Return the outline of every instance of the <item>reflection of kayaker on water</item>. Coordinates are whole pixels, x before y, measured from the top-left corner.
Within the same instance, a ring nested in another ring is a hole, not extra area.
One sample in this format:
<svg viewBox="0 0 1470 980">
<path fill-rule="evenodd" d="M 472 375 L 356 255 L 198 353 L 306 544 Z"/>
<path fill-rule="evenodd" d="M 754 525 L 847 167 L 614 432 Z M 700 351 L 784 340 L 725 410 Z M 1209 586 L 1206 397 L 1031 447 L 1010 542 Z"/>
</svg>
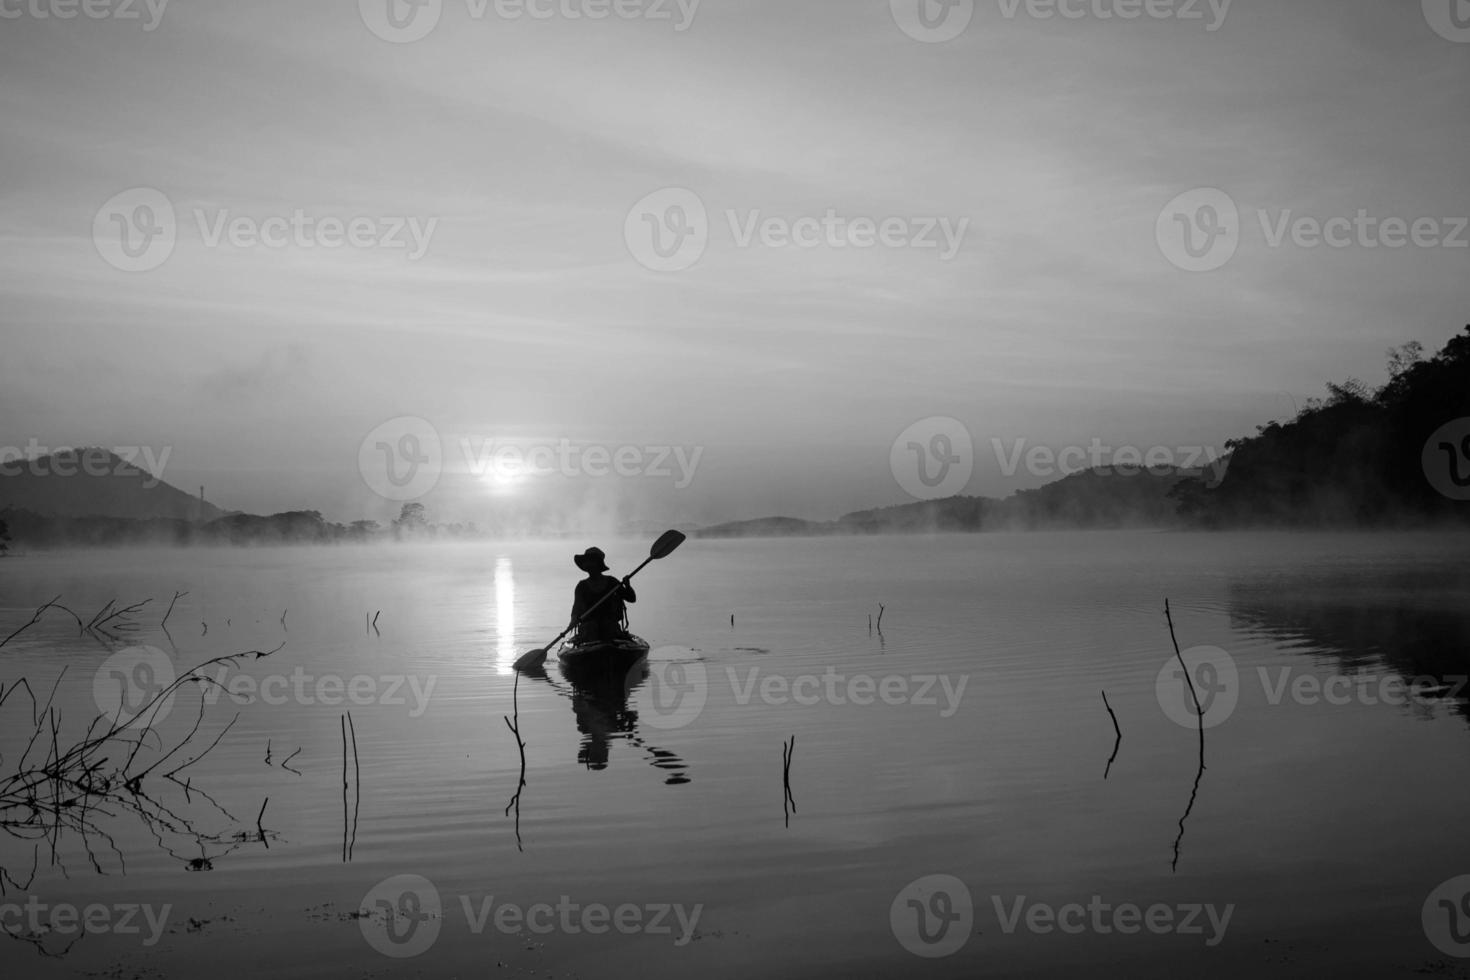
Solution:
<svg viewBox="0 0 1470 980">
<path fill-rule="evenodd" d="M 563 674 L 571 684 L 567 689 L 551 678 L 540 665 L 522 671 L 527 676 L 547 683 L 571 702 L 578 730 L 583 737 L 578 750 L 577 761 L 592 770 L 602 771 L 609 767 L 612 742 L 622 740 L 647 753 L 651 764 L 666 774 L 664 782 L 670 786 L 691 783 L 687 765 L 674 753 L 649 744 L 638 734 L 639 713 L 630 701 L 635 690 L 648 680 L 649 672 L 646 660 L 639 660 L 626 672 L 604 669 L 595 663 L 578 668 L 563 665 Z"/>
<path fill-rule="evenodd" d="M 577 632 L 578 642 L 619 639 L 627 636 L 626 609 L 624 604 L 636 602 L 636 594 L 627 578 L 620 580 L 609 575 L 604 553 L 600 548 L 592 547 L 586 553 L 574 556 L 574 561 L 578 568 L 588 573 L 588 577 L 577 584 L 570 620 L 575 624 L 586 614 L 588 619 L 581 622 Z"/>
<path fill-rule="evenodd" d="M 630 701 L 631 694 L 648 678 L 647 662 L 638 664 L 625 676 L 594 672 L 591 676 L 573 681 L 571 698 L 578 729 L 583 736 L 577 760 L 590 769 L 600 771 L 608 768 L 612 741 L 624 740 L 649 754 L 651 764 L 666 773 L 665 783 L 669 785 L 687 784 L 691 781 L 685 763 L 674 753 L 646 744 L 638 733 L 639 714 Z"/>
</svg>

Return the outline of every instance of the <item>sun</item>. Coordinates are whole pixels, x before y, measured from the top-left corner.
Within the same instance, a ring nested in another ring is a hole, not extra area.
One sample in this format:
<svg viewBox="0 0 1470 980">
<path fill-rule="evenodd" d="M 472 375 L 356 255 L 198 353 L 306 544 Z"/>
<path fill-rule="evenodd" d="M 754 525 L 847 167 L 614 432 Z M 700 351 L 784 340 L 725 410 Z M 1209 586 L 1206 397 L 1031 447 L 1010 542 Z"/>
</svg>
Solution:
<svg viewBox="0 0 1470 980">
<path fill-rule="evenodd" d="M 529 469 L 522 463 L 511 460 L 502 460 L 487 469 L 480 478 L 492 494 L 501 496 L 513 494 L 519 486 L 527 480 L 530 474 Z"/>
</svg>

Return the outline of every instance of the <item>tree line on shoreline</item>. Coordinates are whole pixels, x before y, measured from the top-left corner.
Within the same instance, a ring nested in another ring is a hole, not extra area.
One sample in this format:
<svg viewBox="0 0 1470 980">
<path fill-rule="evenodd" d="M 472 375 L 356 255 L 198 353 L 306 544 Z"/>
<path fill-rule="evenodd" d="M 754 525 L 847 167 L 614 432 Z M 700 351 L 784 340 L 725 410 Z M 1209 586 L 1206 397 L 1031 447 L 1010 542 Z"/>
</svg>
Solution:
<svg viewBox="0 0 1470 980">
<path fill-rule="evenodd" d="M 1212 490 L 1197 478 L 1182 480 L 1172 492 L 1182 524 L 1204 528 L 1267 527 L 1293 528 L 1423 526 L 1470 521 L 1470 503 L 1452 491 L 1470 488 L 1470 331 L 1470 330 L 1470 325 L 1427 361 L 1420 343 L 1410 343 L 1388 352 L 1388 382 L 1375 391 L 1356 379 L 1329 385 L 1326 398 L 1310 400 L 1292 420 L 1259 426 L 1256 435 L 1227 443 L 1231 461 L 1227 478 Z M 1441 437 L 1449 425 L 1458 434 Z"/>
<path fill-rule="evenodd" d="M 424 506 L 419 503 L 405 504 L 398 518 L 385 527 L 374 520 L 360 520 L 345 524 L 328 522 L 319 511 L 295 511 L 266 516 L 234 514 L 203 523 L 170 518 L 139 519 L 108 517 L 74 517 L 40 514 L 25 510 L 0 510 L 0 554 L 4 554 L 7 527 L 14 529 L 15 542 L 38 548 L 69 547 L 105 547 L 143 545 L 176 546 L 206 545 L 363 544 L 388 541 L 421 540 L 469 540 L 487 537 L 474 523 L 431 524 Z"/>
</svg>

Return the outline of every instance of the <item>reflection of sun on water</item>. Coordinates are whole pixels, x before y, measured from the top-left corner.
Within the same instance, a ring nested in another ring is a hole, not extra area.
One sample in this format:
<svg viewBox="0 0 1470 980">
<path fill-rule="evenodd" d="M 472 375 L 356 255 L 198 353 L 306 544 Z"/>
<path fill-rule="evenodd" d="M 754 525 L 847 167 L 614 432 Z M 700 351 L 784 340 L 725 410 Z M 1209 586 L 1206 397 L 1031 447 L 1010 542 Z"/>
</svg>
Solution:
<svg viewBox="0 0 1470 980">
<path fill-rule="evenodd" d="M 515 628 L 515 596 L 512 560 L 507 556 L 497 557 L 494 578 L 496 610 L 497 669 L 502 674 L 512 673 L 512 665 L 517 658 Z"/>
</svg>

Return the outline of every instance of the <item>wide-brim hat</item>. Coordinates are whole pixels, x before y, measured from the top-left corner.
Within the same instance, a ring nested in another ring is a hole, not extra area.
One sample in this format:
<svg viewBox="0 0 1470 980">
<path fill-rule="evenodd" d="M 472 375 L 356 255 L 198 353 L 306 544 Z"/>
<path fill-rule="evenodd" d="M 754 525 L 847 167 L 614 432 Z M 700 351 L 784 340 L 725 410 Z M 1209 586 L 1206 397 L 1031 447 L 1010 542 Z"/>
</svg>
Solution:
<svg viewBox="0 0 1470 980">
<path fill-rule="evenodd" d="M 605 560 L 605 554 L 600 548 L 592 547 L 582 554 L 574 556 L 574 561 L 578 568 L 588 573 L 608 571 L 608 566 Z"/>
</svg>

